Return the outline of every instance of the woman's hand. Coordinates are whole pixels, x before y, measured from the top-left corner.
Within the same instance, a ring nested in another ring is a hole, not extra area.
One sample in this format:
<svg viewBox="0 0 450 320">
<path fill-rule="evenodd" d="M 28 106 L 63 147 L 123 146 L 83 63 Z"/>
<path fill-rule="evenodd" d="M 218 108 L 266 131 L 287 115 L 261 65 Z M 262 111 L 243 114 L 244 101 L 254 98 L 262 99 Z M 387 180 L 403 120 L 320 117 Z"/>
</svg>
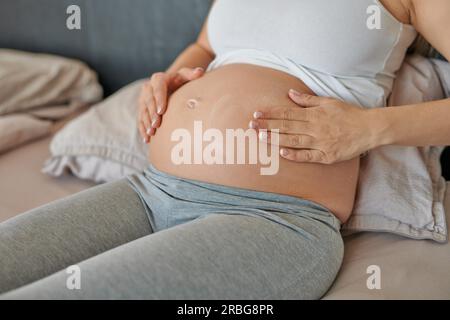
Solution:
<svg viewBox="0 0 450 320">
<path fill-rule="evenodd" d="M 188 68 L 184 68 L 173 74 L 165 73 L 154 73 L 151 77 L 143 86 L 139 100 L 138 121 L 138 128 L 145 144 L 150 141 L 150 137 L 154 135 L 161 124 L 162 116 L 166 110 L 168 102 L 168 97 L 174 92 L 186 83 L 197 79 L 203 76 L 205 72 L 203 68 L 198 68 L 192 69 Z"/>
<path fill-rule="evenodd" d="M 373 131 L 370 111 L 335 99 L 318 97 L 290 90 L 289 95 L 292 100 L 300 106 L 298 109 L 290 107 L 282 107 L 263 112 L 258 111 L 254 113 L 254 119 L 250 126 L 257 129 L 267 129 L 269 134 L 260 133 L 259 138 L 264 142 L 271 143 L 272 137 L 277 134 L 279 139 L 273 139 L 281 146 L 280 155 L 286 159 L 298 162 L 308 162 L 329 164 L 352 159 L 375 147 L 373 140 Z M 279 129 L 279 133 L 269 131 L 274 129 Z"/>
</svg>

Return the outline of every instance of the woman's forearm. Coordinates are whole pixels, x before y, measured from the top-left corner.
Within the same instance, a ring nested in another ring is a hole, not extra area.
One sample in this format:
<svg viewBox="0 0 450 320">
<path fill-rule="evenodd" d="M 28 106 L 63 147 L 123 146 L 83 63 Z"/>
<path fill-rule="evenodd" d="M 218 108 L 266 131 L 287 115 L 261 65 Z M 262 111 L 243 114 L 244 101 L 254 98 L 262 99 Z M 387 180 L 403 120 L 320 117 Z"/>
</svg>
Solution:
<svg viewBox="0 0 450 320">
<path fill-rule="evenodd" d="M 445 146 L 450 145 L 450 99 L 441 100 L 414 105 L 384 108 L 371 110 L 373 119 L 373 146 L 376 147 L 383 145 L 422 146 Z"/>
<path fill-rule="evenodd" d="M 175 73 L 179 70 L 183 68 L 195 68 L 200 67 L 206 69 L 215 57 L 208 50 L 204 48 L 198 43 L 193 43 L 180 54 L 167 71 L 169 73 Z"/>
</svg>

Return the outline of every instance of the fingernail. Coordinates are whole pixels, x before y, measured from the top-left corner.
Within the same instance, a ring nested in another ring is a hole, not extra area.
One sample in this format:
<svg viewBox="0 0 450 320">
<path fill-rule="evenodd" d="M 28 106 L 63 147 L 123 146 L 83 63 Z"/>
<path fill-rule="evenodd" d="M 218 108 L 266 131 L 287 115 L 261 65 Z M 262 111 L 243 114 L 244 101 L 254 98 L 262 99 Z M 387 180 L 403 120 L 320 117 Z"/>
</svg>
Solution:
<svg viewBox="0 0 450 320">
<path fill-rule="evenodd" d="M 289 155 L 289 151 L 286 149 L 281 149 L 280 152 L 281 156 L 285 157 Z"/>
<path fill-rule="evenodd" d="M 162 106 L 157 106 L 157 112 L 160 116 L 161 114 L 163 109 Z"/>
<path fill-rule="evenodd" d="M 297 96 L 301 96 L 301 94 L 297 91 L 293 89 L 290 89 L 289 92 L 291 95 Z"/>
<path fill-rule="evenodd" d="M 259 132 L 259 139 L 262 141 L 268 141 L 268 136 L 267 132 L 263 131 Z"/>
<path fill-rule="evenodd" d="M 153 118 L 155 119 L 152 119 L 151 124 L 152 128 L 155 128 L 157 122 L 157 118 Z M 150 134 L 149 132 L 148 134 Z"/>
<path fill-rule="evenodd" d="M 204 70 L 204 68 L 200 67 L 198 67 L 193 71 L 198 72 L 203 72 Z"/>
<path fill-rule="evenodd" d="M 148 128 L 146 132 L 147 135 L 150 135 L 151 133 L 151 128 Z"/>
<path fill-rule="evenodd" d="M 259 119 L 263 117 L 263 113 L 259 111 L 255 112 L 254 112 L 253 116 L 255 119 Z"/>
<path fill-rule="evenodd" d="M 143 138 L 143 143 L 146 144 L 147 144 L 147 140 L 148 142 L 147 138 Z"/>
<path fill-rule="evenodd" d="M 258 123 L 255 121 L 253 120 L 249 122 L 249 128 L 252 129 L 257 129 L 258 127 Z"/>
</svg>

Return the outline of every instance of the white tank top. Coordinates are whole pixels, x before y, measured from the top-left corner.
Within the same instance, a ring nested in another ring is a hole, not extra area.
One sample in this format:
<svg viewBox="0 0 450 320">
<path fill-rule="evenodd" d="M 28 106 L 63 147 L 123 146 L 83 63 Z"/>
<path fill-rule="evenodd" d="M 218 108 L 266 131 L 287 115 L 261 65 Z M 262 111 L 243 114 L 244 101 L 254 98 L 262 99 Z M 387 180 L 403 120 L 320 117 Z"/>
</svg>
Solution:
<svg viewBox="0 0 450 320">
<path fill-rule="evenodd" d="M 263 66 L 283 71 L 300 79 L 319 96 L 329 96 L 367 107 L 385 107 L 387 98 L 391 91 L 396 74 L 404 59 L 407 50 L 418 34 L 411 25 L 402 24 L 377 0 L 217 0 L 211 11 L 208 21 L 208 37 L 217 58 L 209 65 L 209 70 L 231 63 L 245 63 Z M 376 26 L 378 17 L 380 24 L 381 29 Z"/>
</svg>

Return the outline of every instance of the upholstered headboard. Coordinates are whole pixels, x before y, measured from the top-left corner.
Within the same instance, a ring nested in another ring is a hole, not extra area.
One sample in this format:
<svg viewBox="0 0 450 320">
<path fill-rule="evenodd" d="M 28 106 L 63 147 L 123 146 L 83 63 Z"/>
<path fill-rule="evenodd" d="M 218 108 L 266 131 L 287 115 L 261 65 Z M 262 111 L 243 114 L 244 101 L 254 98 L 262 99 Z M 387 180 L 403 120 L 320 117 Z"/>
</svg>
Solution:
<svg viewBox="0 0 450 320">
<path fill-rule="evenodd" d="M 29 51 L 52 53 L 83 60 L 96 70 L 107 95 L 135 80 L 146 77 L 155 71 L 164 70 L 182 49 L 190 42 L 194 40 L 199 31 L 210 6 L 212 0 L 38 0 L 0 0 L 0 47 L 4 47 Z M 68 17 L 67 8 L 74 4 L 81 8 L 81 30 L 68 30 L 65 23 Z M 443 156 L 444 166 L 444 175 L 450 181 L 450 152 L 448 148 Z"/>
<path fill-rule="evenodd" d="M 47 52 L 80 59 L 86 62 L 97 71 L 106 94 L 110 94 L 131 81 L 145 77 L 157 70 L 163 70 L 186 45 L 195 38 L 199 31 L 210 6 L 210 0 L 38 0 L 0 0 L 0 47 L 4 47 L 36 52 Z M 66 21 L 69 16 L 65 11 L 73 3 L 81 8 L 81 30 L 69 30 L 66 26 Z"/>
</svg>

